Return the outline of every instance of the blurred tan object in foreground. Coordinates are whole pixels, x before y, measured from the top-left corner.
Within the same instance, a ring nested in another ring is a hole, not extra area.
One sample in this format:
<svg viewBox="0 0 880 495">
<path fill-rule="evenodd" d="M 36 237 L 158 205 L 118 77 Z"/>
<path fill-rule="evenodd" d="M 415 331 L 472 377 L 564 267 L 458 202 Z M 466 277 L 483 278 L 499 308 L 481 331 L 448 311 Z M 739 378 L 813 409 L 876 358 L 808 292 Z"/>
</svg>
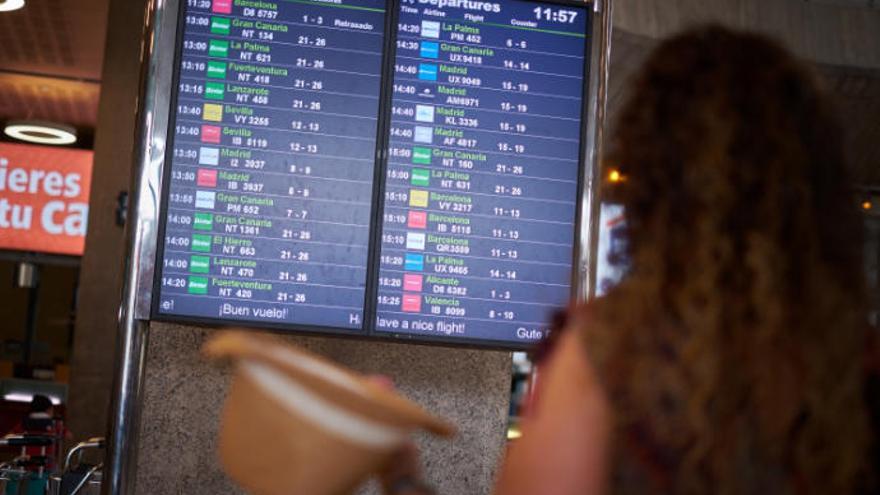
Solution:
<svg viewBox="0 0 880 495">
<path fill-rule="evenodd" d="M 407 442 L 412 432 L 423 429 L 440 436 L 451 436 L 455 431 L 448 423 L 432 416 L 415 404 L 358 374 L 271 336 L 229 330 L 220 334 L 205 345 L 204 352 L 212 359 L 228 358 L 234 362 L 236 369 L 223 414 L 219 443 L 221 461 L 230 477 L 254 495 L 347 495 L 361 485 L 370 475 L 383 467 L 395 451 Z"/>
</svg>

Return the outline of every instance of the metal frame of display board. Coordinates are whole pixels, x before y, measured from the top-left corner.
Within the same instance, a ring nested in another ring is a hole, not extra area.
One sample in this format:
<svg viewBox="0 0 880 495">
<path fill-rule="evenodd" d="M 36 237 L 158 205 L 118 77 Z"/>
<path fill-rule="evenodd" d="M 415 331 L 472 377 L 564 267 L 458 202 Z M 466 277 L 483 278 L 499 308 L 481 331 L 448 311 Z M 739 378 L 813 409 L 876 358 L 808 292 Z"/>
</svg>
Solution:
<svg viewBox="0 0 880 495">
<path fill-rule="evenodd" d="M 112 495 L 135 493 L 139 425 L 154 282 L 164 176 L 175 69 L 174 64 L 182 0 L 149 0 L 146 8 L 141 55 L 141 85 L 135 137 L 132 181 L 123 290 L 120 308 L 113 395 L 110 406 L 110 427 L 102 493 Z M 605 128 L 606 99 L 610 62 L 613 0 L 571 1 L 550 0 L 543 3 L 574 4 L 592 4 L 594 12 L 592 30 L 594 42 L 591 46 L 585 129 L 582 187 L 577 222 L 581 227 L 578 241 L 577 266 L 573 273 L 574 290 L 577 298 L 585 300 L 594 293 L 595 255 L 598 227 L 598 190 L 601 181 L 599 159 Z M 416 342 L 397 339 L 398 343 Z"/>
<path fill-rule="evenodd" d="M 437 345 L 456 347 L 472 347 L 486 350 L 525 351 L 533 346 L 533 342 L 494 340 L 479 338 L 463 338 L 432 334 L 383 331 L 375 328 L 377 306 L 373 303 L 379 291 L 378 275 L 380 271 L 381 238 L 387 163 L 390 159 L 384 152 L 389 146 L 388 138 L 390 129 L 392 98 L 391 84 L 385 84 L 380 100 L 387 103 L 378 117 L 377 158 L 374 174 L 373 210 L 370 224 L 374 226 L 368 247 L 371 256 L 368 262 L 363 304 L 363 326 L 359 329 L 269 321 L 242 320 L 163 313 L 160 300 L 150 294 L 162 294 L 163 277 L 154 272 L 152 290 L 144 291 L 140 302 L 151 296 L 150 314 L 143 319 L 162 321 L 212 328 L 247 326 L 251 328 L 288 334 L 294 331 L 298 335 Z M 594 148 L 585 137 L 595 135 L 589 124 L 601 121 L 590 114 L 600 110 L 591 91 L 597 91 L 600 81 L 592 75 L 598 70 L 592 62 L 600 57 L 594 35 L 595 23 L 589 22 L 587 37 L 584 41 L 589 51 L 585 52 L 581 110 L 581 140 L 578 159 L 577 190 L 588 192 L 577 196 L 574 224 L 580 234 L 575 240 L 571 253 L 570 294 L 572 298 L 583 299 L 588 290 L 584 284 L 590 280 L 590 263 L 582 261 L 591 252 L 588 221 L 582 223 L 582 218 L 590 219 L 592 186 L 587 181 L 596 175 L 592 168 L 595 164 L 591 154 Z M 386 38 L 383 53 L 387 58 L 394 59 L 396 48 L 395 27 L 398 23 L 397 0 L 384 0 L 388 12 L 385 23 Z M 160 210 L 156 216 L 161 219 L 170 216 L 170 204 L 172 167 L 164 167 L 159 183 L 163 185 L 159 200 Z M 184 51 L 181 43 L 176 43 L 171 87 L 177 88 L 181 77 L 180 61 Z M 590 7 L 580 0 L 523 0 L 536 5 Z M 173 129 L 169 128 L 165 145 L 166 161 L 172 160 L 171 150 L 177 137 Z M 156 244 L 152 258 L 162 267 L 167 246 L 161 241 Z M 386 58 L 382 77 L 387 81 L 394 80 L 393 64 Z M 157 239 L 165 239 L 168 223 L 160 221 L 157 230 Z M 177 108 L 179 95 L 175 92 L 166 100 L 170 109 Z M 178 37 L 185 31 L 184 15 L 179 15 Z M 600 16 L 595 12 L 591 12 L 591 21 Z"/>
</svg>

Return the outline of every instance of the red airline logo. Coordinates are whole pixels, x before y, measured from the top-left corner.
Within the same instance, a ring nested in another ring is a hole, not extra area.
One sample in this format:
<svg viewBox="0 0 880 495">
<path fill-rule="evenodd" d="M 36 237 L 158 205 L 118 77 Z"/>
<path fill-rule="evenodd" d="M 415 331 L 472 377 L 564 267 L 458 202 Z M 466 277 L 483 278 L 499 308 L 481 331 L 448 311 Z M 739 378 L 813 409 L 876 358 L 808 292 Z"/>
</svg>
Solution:
<svg viewBox="0 0 880 495">
<path fill-rule="evenodd" d="M 208 125 L 203 125 L 201 128 L 201 138 L 202 142 L 207 143 L 216 144 L 220 144 L 222 131 L 221 127 Z"/>
</svg>

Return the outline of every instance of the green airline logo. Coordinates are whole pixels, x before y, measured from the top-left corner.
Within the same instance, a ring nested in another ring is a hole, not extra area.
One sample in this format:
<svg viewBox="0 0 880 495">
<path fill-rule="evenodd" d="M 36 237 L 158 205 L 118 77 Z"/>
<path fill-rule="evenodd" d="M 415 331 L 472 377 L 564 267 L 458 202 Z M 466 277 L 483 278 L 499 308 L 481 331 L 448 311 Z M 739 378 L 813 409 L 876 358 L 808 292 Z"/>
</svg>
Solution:
<svg viewBox="0 0 880 495">
<path fill-rule="evenodd" d="M 207 77 L 217 79 L 225 79 L 227 72 L 227 65 L 225 62 L 215 61 L 209 61 L 207 65 Z"/>
<path fill-rule="evenodd" d="M 411 184 L 415 186 L 425 187 L 429 186 L 430 182 L 430 173 L 428 170 L 416 168 L 412 170 Z"/>
<path fill-rule="evenodd" d="M 205 88 L 205 98 L 211 100 L 224 100 L 225 94 L 225 87 L 223 83 L 207 82 Z"/>
<path fill-rule="evenodd" d="M 207 295 L 208 291 L 209 279 L 206 277 L 190 276 L 188 282 L 188 293 L 196 295 Z"/>
<path fill-rule="evenodd" d="M 195 213 L 194 218 L 194 223 L 193 227 L 197 230 L 209 231 L 213 230 L 213 214 L 209 213 Z"/>
<path fill-rule="evenodd" d="M 210 272 L 210 257 L 193 255 L 190 260 L 190 270 L 192 273 L 207 274 Z"/>
<path fill-rule="evenodd" d="M 212 236 L 208 235 L 198 234 L 193 234 L 192 241 L 192 250 L 198 252 L 204 252 L 208 253 L 211 252 L 211 248 Z"/>
<path fill-rule="evenodd" d="M 209 56 L 213 57 L 224 58 L 228 56 L 230 43 L 228 41 L 220 40 L 210 40 L 209 47 Z"/>
<path fill-rule="evenodd" d="M 211 17 L 211 28 L 210 30 L 212 34 L 229 36 L 230 32 L 231 24 L 231 20 L 227 18 L 217 17 Z"/>
<path fill-rule="evenodd" d="M 427 165 L 431 164 L 431 148 L 414 147 L 413 150 L 413 155 L 412 159 L 413 163 L 418 164 L 422 164 Z"/>
</svg>

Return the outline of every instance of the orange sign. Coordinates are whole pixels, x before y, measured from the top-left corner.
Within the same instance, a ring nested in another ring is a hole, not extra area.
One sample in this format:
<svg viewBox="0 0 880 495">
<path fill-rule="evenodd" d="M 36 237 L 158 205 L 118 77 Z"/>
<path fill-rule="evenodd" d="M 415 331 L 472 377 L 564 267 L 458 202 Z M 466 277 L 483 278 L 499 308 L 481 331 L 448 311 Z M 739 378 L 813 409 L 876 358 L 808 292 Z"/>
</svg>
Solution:
<svg viewBox="0 0 880 495">
<path fill-rule="evenodd" d="M 87 225 L 93 156 L 92 151 L 4 143 L 0 143 L 0 249 L 81 256 L 83 252 Z"/>
</svg>

